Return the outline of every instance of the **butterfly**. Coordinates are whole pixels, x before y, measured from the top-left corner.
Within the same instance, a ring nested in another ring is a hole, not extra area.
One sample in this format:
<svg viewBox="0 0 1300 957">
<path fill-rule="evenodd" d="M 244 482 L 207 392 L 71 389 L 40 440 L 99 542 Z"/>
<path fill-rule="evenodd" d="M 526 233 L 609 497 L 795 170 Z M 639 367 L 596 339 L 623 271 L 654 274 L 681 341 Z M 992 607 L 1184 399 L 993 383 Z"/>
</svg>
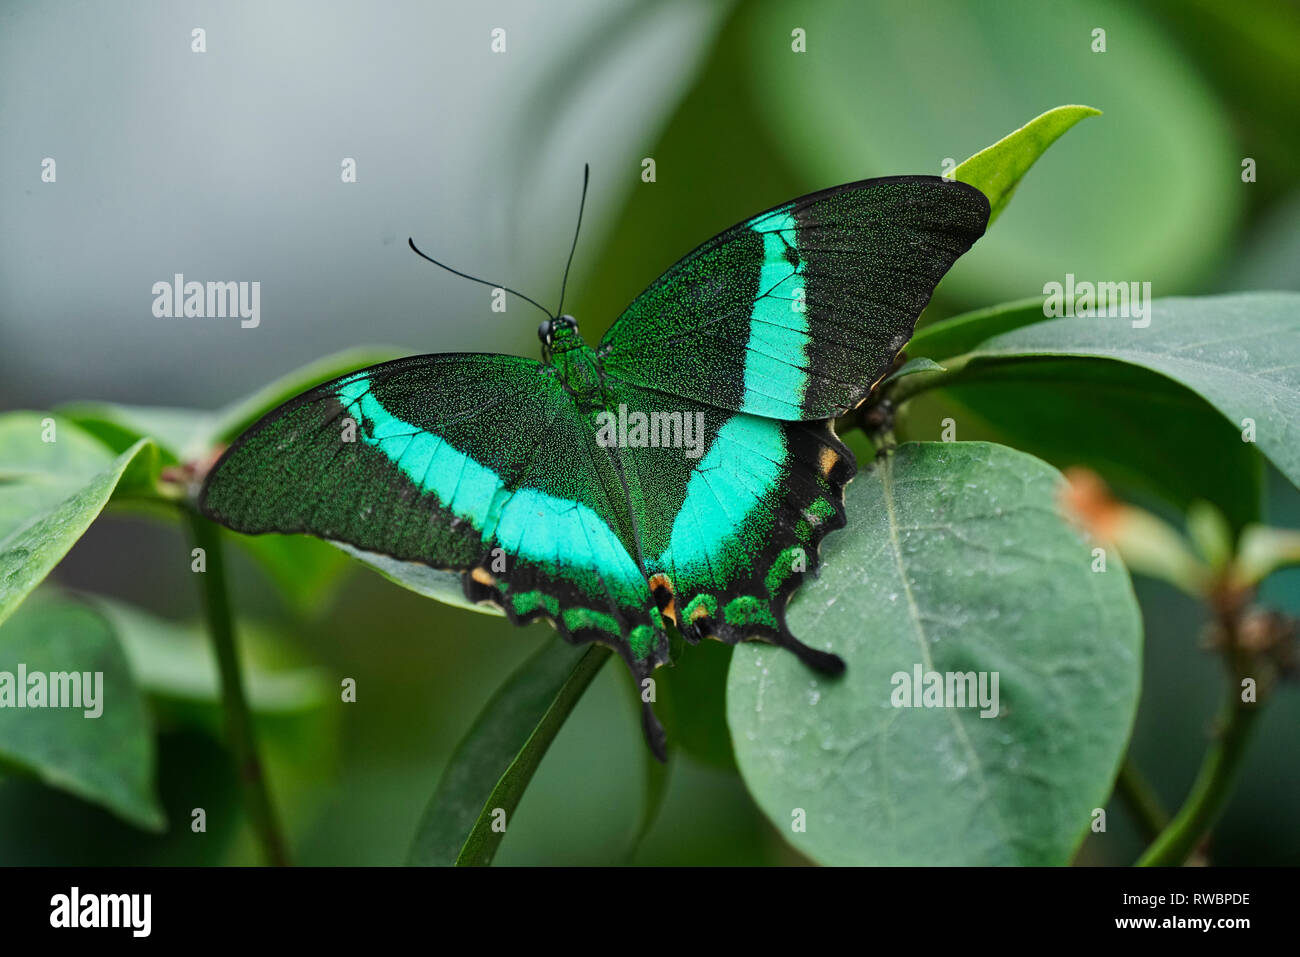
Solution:
<svg viewBox="0 0 1300 957">
<path fill-rule="evenodd" d="M 304 533 L 461 574 L 467 598 L 500 606 L 514 624 L 545 618 L 571 643 L 601 642 L 623 657 L 639 686 L 669 655 L 669 626 L 689 642 L 764 640 L 790 650 L 810 667 L 833 676 L 845 668 L 840 657 L 798 641 L 785 624 L 785 606 L 801 579 L 817 570 L 819 542 L 845 524 L 843 492 L 858 468 L 832 422 L 862 404 L 892 367 L 942 275 L 984 233 L 991 207 L 982 192 L 965 184 L 924 175 L 863 180 L 796 198 L 730 227 L 689 253 L 634 299 L 594 348 L 582 339 L 575 318 L 543 308 L 541 361 L 499 354 L 422 354 L 376 365 L 318 385 L 270 412 L 240 436 L 211 468 L 199 493 L 199 508 L 215 521 L 243 533 Z M 666 739 L 649 703 L 642 705 L 646 741 L 662 760 Z"/>
</svg>

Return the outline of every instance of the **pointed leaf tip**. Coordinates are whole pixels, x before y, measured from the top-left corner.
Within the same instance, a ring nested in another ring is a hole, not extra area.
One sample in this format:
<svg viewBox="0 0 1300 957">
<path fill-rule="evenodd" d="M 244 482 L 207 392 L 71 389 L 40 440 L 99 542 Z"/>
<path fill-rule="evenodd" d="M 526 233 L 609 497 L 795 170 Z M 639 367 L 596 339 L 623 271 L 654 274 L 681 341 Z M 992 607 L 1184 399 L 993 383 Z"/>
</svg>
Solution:
<svg viewBox="0 0 1300 957">
<path fill-rule="evenodd" d="M 990 226 L 1009 202 L 1021 179 L 1055 141 L 1078 122 L 1090 116 L 1101 115 L 1101 111 L 1085 105 L 1062 105 L 1042 114 L 997 142 L 970 157 L 958 166 L 952 174 L 955 179 L 980 189 L 988 197 L 991 209 L 989 220 Z"/>
</svg>

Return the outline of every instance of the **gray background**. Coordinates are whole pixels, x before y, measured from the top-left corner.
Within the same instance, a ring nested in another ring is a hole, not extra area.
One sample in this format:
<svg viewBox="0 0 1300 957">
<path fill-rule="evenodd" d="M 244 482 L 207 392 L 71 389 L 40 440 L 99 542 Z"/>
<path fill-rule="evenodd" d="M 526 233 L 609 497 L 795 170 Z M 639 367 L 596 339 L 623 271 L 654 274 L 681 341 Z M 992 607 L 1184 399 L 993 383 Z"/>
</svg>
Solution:
<svg viewBox="0 0 1300 957">
<path fill-rule="evenodd" d="M 583 162 L 593 164 L 593 182 L 574 281 L 580 280 L 625 192 L 639 182 L 640 164 L 715 34 L 720 7 L 680 2 L 635 9 L 627 2 L 398 3 L 346 5 L 323 12 L 315 3 L 4 3 L 0 20 L 0 407 L 46 406 L 74 398 L 207 407 L 230 401 L 319 356 L 361 343 L 390 344 L 408 352 L 536 350 L 536 311 L 513 300 L 505 316 L 489 311 L 489 290 L 443 273 L 412 255 L 405 239 L 461 269 L 519 289 L 553 308 L 577 210 Z M 178 272 L 195 281 L 261 281 L 261 327 L 245 330 L 233 319 L 156 319 L 151 287 Z M 550 97 L 582 57 L 586 78 L 575 96 Z M 340 161 L 350 155 L 358 163 L 358 182 L 342 184 Z M 491 29 L 506 28 L 506 53 L 490 52 Z M 191 29 L 207 30 L 207 53 L 191 52 Z M 41 182 L 41 161 L 57 161 L 57 183 Z"/>
</svg>

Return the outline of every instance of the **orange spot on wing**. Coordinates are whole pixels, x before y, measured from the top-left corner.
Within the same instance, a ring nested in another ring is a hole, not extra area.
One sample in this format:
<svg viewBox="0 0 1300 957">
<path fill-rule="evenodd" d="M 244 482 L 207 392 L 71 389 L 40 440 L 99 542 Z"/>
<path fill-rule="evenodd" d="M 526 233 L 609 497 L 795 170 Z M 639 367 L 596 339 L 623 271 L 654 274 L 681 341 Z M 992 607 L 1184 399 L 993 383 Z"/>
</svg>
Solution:
<svg viewBox="0 0 1300 957">
<path fill-rule="evenodd" d="M 649 578 L 649 585 L 652 591 L 663 588 L 672 596 L 666 606 L 661 609 L 661 614 L 671 620 L 674 625 L 678 624 L 675 606 L 675 595 L 671 581 L 665 574 L 658 573 Z"/>
<path fill-rule="evenodd" d="M 829 476 L 831 472 L 839 461 L 839 455 L 831 448 L 827 446 L 822 449 L 820 456 L 820 467 L 823 475 Z"/>
</svg>

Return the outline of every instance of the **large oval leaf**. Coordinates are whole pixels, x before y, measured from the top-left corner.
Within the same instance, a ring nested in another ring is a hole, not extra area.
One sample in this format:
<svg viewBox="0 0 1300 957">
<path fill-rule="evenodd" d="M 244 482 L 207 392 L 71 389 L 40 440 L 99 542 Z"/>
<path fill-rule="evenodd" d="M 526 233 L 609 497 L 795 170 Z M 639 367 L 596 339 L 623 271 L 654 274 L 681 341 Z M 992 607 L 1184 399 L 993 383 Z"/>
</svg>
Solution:
<svg viewBox="0 0 1300 957">
<path fill-rule="evenodd" d="M 77 602 L 48 597 L 34 601 L 0 628 L 0 722 L 0 761 L 32 774 L 49 785 L 104 806 L 123 819 L 145 829 L 160 831 L 166 823 L 154 787 L 155 754 L 153 732 L 145 702 L 109 623 L 91 607 Z M 17 708 L 13 693 L 28 695 L 37 673 L 45 676 L 44 706 Z M 78 706 L 51 707 L 55 678 L 58 674 L 59 696 L 68 695 Z M 29 687 L 15 687 L 20 667 L 25 670 Z"/>
<path fill-rule="evenodd" d="M 933 323 L 918 329 L 904 351 L 910 356 L 938 360 L 959 355 L 969 351 L 993 336 L 1045 320 L 1042 297 L 1034 297 L 979 309 Z"/>
<path fill-rule="evenodd" d="M 924 400 L 905 405 L 897 421 L 897 435 L 907 439 L 937 439 L 949 417 L 955 424 L 958 439 L 988 439 L 1010 445 L 1061 468 L 1084 466 L 1095 470 L 1122 495 L 1154 495 L 1182 513 L 1198 500 L 1214 502 L 1237 529 L 1261 518 L 1262 457 L 1214 407 L 1190 390 L 1152 371 L 1116 362 L 1061 358 L 1054 360 L 972 364 L 938 394 L 941 406 Z"/>
<path fill-rule="evenodd" d="M 1158 299 L 1150 304 L 1149 326 L 1136 328 L 1128 318 L 1071 317 L 1032 324 L 990 339 L 975 350 L 974 357 L 980 360 L 1056 356 L 1110 359 L 1150 369 L 1189 388 L 1214 406 L 1245 434 L 1249 419 L 1259 448 L 1293 482 L 1300 486 L 1300 294 L 1259 292 L 1211 297 Z M 1185 440 L 1195 443 L 1197 435 L 1188 433 Z"/>
<path fill-rule="evenodd" d="M 799 591 L 789 610 L 790 627 L 805 640 L 843 655 L 849 667 L 841 680 L 820 679 L 781 650 L 752 644 L 737 647 L 728 681 L 728 717 L 740 770 L 758 803 L 790 842 L 817 861 L 834 864 L 1065 864 L 1089 827 L 1091 811 L 1105 804 L 1135 717 L 1140 677 L 1141 621 L 1126 571 L 1112 552 L 1105 573 L 1092 572 L 1092 546 L 1056 511 L 1061 475 L 1045 463 L 1002 446 L 973 443 L 908 443 L 851 483 L 846 496 L 850 527 L 826 540 L 824 571 Z M 892 707 L 898 672 L 911 676 L 918 665 L 923 672 L 998 674 L 998 717 L 980 718 L 980 708 Z"/>
</svg>

